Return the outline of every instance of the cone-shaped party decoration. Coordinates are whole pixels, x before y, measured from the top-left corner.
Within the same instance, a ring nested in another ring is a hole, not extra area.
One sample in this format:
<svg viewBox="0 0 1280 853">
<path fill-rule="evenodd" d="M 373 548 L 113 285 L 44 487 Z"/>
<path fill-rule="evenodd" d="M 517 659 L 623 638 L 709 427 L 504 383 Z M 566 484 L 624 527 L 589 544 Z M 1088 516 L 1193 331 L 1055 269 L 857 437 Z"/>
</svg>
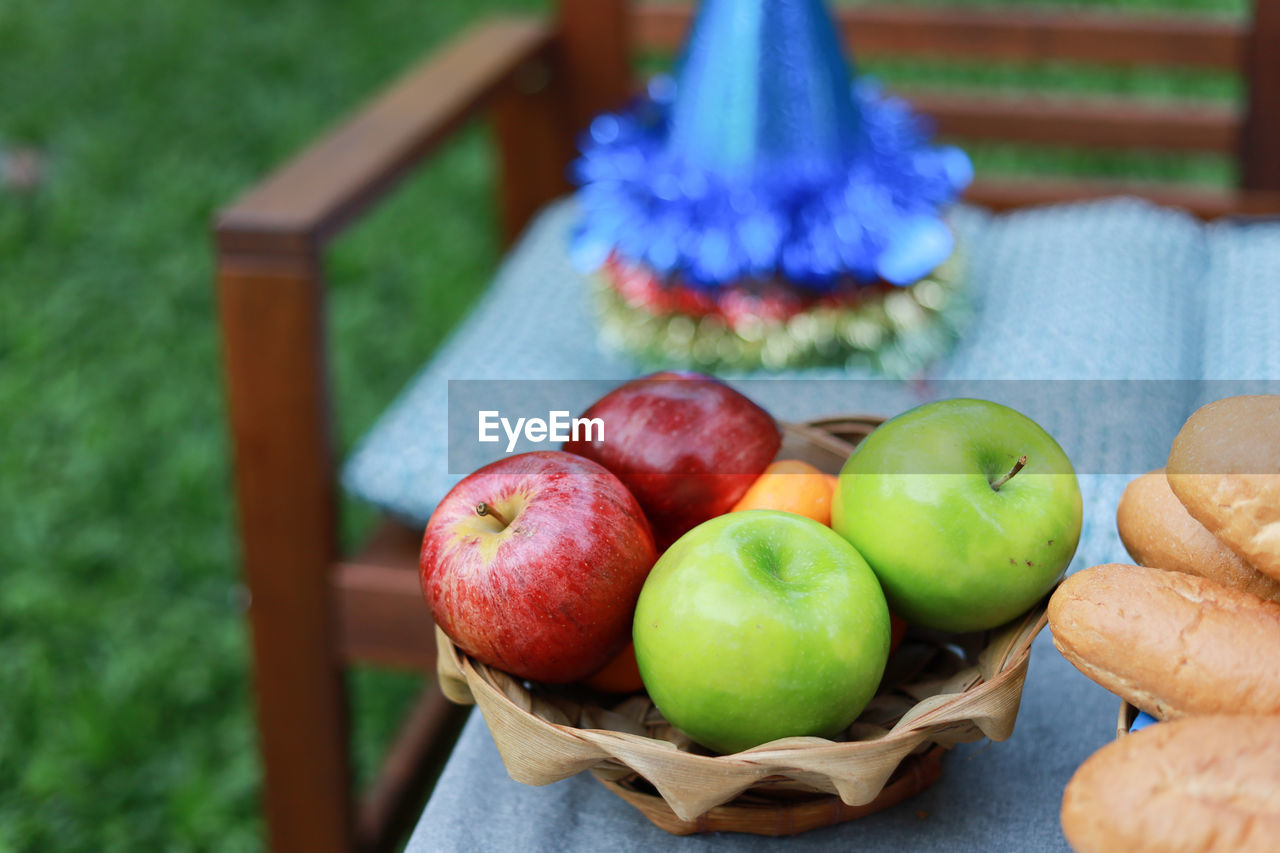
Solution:
<svg viewBox="0 0 1280 853">
<path fill-rule="evenodd" d="M 765 179 L 780 172 L 804 179 L 835 178 L 858 142 L 859 116 L 849 93 L 850 76 L 835 33 L 818 0 L 794 2 L 748 2 L 713 0 L 704 4 L 683 63 L 677 97 L 672 104 L 667 152 L 687 165 L 725 177 L 748 181 Z"/>
<path fill-rule="evenodd" d="M 657 278 L 708 292 L 750 281 L 785 281 L 810 291 L 828 293 L 875 282 L 909 286 L 930 273 L 952 254 L 954 241 L 941 212 L 972 179 L 970 160 L 956 148 L 930 146 L 927 132 L 904 101 L 883 96 L 873 83 L 852 77 L 833 24 L 821 0 L 704 0 L 675 80 L 655 79 L 648 96 L 625 113 L 603 115 L 593 123 L 576 168 L 584 219 L 574 241 L 574 256 L 583 267 L 596 270 L 609 261 L 652 271 Z"/>
</svg>

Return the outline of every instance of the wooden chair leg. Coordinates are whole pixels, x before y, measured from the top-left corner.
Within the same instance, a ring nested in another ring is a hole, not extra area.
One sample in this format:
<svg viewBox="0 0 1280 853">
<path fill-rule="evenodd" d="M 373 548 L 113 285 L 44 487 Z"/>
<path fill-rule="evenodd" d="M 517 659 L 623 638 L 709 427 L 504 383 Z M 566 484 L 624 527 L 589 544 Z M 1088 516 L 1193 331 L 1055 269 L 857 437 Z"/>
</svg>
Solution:
<svg viewBox="0 0 1280 853">
<path fill-rule="evenodd" d="M 437 683 L 433 682 L 422 693 L 402 724 L 386 755 L 375 782 L 363 800 L 357 823 L 357 847 L 364 853 L 387 853 L 395 848 L 414 826 L 421 813 L 421 803 L 435 783 L 471 710 L 454 704 L 445 697 Z"/>
<path fill-rule="evenodd" d="M 548 202 L 570 191 L 571 187 L 565 166 L 574 156 L 574 138 L 570 128 L 565 103 L 564 72 L 545 57 L 527 62 L 495 96 L 493 106 L 493 125 L 499 170 L 498 181 L 501 234 L 504 245 L 509 246 L 522 232 L 529 219 Z"/>
<path fill-rule="evenodd" d="M 1254 25 L 1248 42 L 1245 71 L 1249 90 L 1248 103 L 1242 137 L 1241 164 L 1241 184 L 1245 189 L 1280 191 L 1280 0 L 1254 0 Z"/>
<path fill-rule="evenodd" d="M 565 79 L 573 82 L 566 92 L 566 105 L 570 131 L 576 134 L 586 129 L 599 112 L 621 108 L 633 94 L 629 32 L 630 13 L 628 0 L 558 0 L 558 62 Z"/>
<path fill-rule="evenodd" d="M 494 96 L 493 113 L 499 168 L 499 205 L 503 243 L 509 246 L 522 231 L 530 218 L 544 205 L 572 189 L 565 166 L 576 156 L 576 138 L 599 112 L 620 107 L 632 95 L 627 24 L 629 17 L 625 0 L 560 0 L 560 26 L 554 52 L 534 58 L 519 66 Z"/>
<path fill-rule="evenodd" d="M 257 713 L 265 776 L 265 802 L 271 849 L 277 853 L 347 853 L 355 848 L 345 684 L 336 652 L 336 624 L 328 578 L 336 556 L 336 516 L 324 347 L 321 268 L 315 255 L 241 256 L 223 254 L 218 263 L 219 294 L 235 461 L 244 571 L 250 593 Z"/>
<path fill-rule="evenodd" d="M 599 109 L 621 105 L 629 91 L 624 0 L 562 0 L 564 35 L 542 22 L 506 16 L 469 32 L 222 212 L 217 227 L 219 292 L 245 578 L 250 592 L 257 710 L 265 775 L 265 801 L 271 849 L 280 853 L 334 853 L 356 849 L 357 841 L 376 844 L 402 812 L 401 782 L 417 773 L 395 753 L 387 767 L 390 781 L 377 784 L 358 825 L 353 798 L 342 654 L 363 648 L 420 658 L 422 642 L 409 642 L 408 650 L 388 648 L 383 639 L 413 635 L 398 628 L 372 637 L 343 637 L 333 581 L 346 577 L 367 602 L 404 586 L 337 562 L 336 506 L 324 340 L 322 246 L 472 115 L 488 104 L 495 104 L 503 166 L 503 226 L 509 239 L 542 204 L 567 188 L 564 172 L 575 134 Z M 404 731 L 404 755 L 439 762 L 446 755 L 463 713 L 442 705 L 442 697 L 429 695 Z M 349 595 L 344 614 L 353 623 L 365 610 Z"/>
</svg>

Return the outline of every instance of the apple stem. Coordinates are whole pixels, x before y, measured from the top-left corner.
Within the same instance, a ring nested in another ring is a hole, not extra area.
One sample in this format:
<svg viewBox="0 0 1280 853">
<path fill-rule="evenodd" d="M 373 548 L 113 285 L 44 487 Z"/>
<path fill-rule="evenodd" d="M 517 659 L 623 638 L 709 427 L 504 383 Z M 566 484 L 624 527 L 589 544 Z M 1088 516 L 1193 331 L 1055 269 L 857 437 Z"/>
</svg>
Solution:
<svg viewBox="0 0 1280 853">
<path fill-rule="evenodd" d="M 1027 464 L 1027 455 L 1022 455 L 1017 460 L 1015 464 L 1011 470 L 1003 475 L 991 484 L 992 490 L 997 491 L 1022 469 Z"/>
<path fill-rule="evenodd" d="M 489 516 L 497 520 L 502 527 L 506 528 L 509 523 L 505 517 L 495 508 L 485 502 L 481 502 L 474 508 L 477 515 L 482 517 Z"/>
</svg>

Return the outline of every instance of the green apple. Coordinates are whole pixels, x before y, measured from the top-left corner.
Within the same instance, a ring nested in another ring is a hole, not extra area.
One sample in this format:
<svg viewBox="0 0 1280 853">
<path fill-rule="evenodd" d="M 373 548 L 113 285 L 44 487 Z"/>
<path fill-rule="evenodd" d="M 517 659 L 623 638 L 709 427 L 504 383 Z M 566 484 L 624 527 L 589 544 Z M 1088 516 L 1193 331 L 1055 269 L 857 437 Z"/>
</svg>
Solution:
<svg viewBox="0 0 1280 853">
<path fill-rule="evenodd" d="M 953 632 L 984 630 L 1011 620 L 1034 604 L 1060 577 L 1075 553 L 1081 531 L 1082 505 L 1077 478 L 1068 457 L 1054 439 L 1031 419 L 1008 407 L 982 400 L 956 399 L 926 404 L 887 421 L 866 438 L 842 468 L 833 501 L 832 526 L 867 559 L 880 581 L 892 609 L 913 624 Z"/>
<path fill-rule="evenodd" d="M 793 513 L 754 509 L 725 515 L 704 522 L 678 539 L 655 564 L 641 592 L 632 628 L 638 665 L 649 695 L 668 721 L 708 748 L 723 753 L 741 751 L 784 736 L 833 736 L 851 724 L 876 692 L 887 660 L 890 640 L 889 616 L 884 596 L 870 567 L 851 545 L 824 525 Z"/>
</svg>

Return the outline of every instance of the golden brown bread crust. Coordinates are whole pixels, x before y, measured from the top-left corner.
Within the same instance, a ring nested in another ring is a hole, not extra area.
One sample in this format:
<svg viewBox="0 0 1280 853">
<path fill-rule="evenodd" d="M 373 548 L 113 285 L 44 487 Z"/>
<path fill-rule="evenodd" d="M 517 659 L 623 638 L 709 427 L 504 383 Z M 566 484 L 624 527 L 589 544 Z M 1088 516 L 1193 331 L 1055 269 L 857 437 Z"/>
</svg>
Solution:
<svg viewBox="0 0 1280 853">
<path fill-rule="evenodd" d="M 1117 850 L 1138 853 L 1269 853 L 1280 850 L 1280 717 L 1222 717 L 1206 716 L 1155 725 L 1105 746 L 1079 768 L 1064 792 L 1061 817 L 1064 833 L 1076 853 L 1109 853 Z"/>
<path fill-rule="evenodd" d="M 1133 480 L 1124 492 L 1117 509 L 1117 529 L 1128 552 L 1139 565 L 1198 575 L 1240 589 L 1262 598 L 1280 602 L 1280 581 L 1259 572 L 1212 534 L 1189 514 L 1170 488 L 1163 469 L 1158 469 Z"/>
<path fill-rule="evenodd" d="M 1067 578 L 1049 601 L 1048 616 L 1056 647 L 1073 665 L 1096 682 L 1158 718 L 1166 719 L 1195 714 L 1280 714 L 1280 605 L 1200 577 L 1138 566 L 1111 564 L 1090 568 Z"/>
<path fill-rule="evenodd" d="M 1170 487 L 1193 517 L 1252 566 L 1280 581 L 1280 395 L 1229 397 L 1207 405 L 1192 415 L 1175 438 L 1166 469 Z"/>
</svg>

